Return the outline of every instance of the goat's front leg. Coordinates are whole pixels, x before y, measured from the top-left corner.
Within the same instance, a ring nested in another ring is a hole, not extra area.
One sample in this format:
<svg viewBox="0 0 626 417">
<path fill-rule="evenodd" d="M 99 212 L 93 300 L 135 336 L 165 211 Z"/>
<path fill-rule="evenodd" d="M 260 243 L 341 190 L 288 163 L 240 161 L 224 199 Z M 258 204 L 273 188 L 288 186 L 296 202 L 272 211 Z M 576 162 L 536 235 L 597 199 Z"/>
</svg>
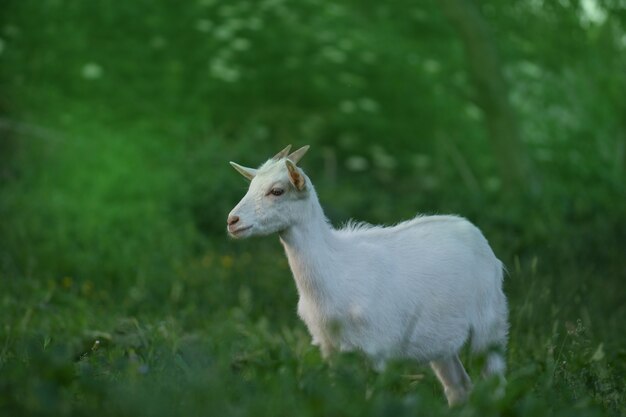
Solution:
<svg viewBox="0 0 626 417">
<path fill-rule="evenodd" d="M 462 364 L 457 354 L 452 357 L 431 361 L 431 366 L 442 385 L 449 405 L 452 406 L 465 402 L 471 390 L 472 385 L 471 381 Z"/>
<path fill-rule="evenodd" d="M 335 351 L 332 345 L 326 340 L 323 339 L 319 341 L 319 346 L 322 357 L 324 360 L 328 361 L 331 357 L 334 351 Z"/>
</svg>

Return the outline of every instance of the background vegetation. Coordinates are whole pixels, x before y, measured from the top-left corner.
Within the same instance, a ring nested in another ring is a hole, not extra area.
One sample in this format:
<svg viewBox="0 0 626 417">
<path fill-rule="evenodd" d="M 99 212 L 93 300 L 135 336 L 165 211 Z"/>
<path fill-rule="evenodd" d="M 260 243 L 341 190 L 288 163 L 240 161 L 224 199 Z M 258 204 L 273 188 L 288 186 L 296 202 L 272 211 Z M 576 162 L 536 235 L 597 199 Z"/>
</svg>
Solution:
<svg viewBox="0 0 626 417">
<path fill-rule="evenodd" d="M 367 415 L 560 416 L 625 415 L 626 345 L 625 261 L 626 245 L 626 5 L 620 0 L 420 1 L 239 0 L 147 1 L 2 0 L 0 20 L 0 415 L 31 415 L 237 415 L 272 416 Z M 398 363 L 377 375 L 359 354 L 340 356 L 332 366 L 324 364 L 295 313 L 297 294 L 276 236 L 234 243 L 225 236 L 225 216 L 245 192 L 246 184 L 227 164 L 230 159 L 254 167 L 289 143 L 313 146 L 302 165 L 314 182 L 329 217 L 337 226 L 351 217 L 375 223 L 391 223 L 422 213 L 458 213 L 477 223 L 509 270 L 505 285 L 511 310 L 508 388 L 505 397 L 496 401 L 489 394 L 494 382 L 478 380 L 479 363 L 468 361 L 477 386 L 468 406 L 448 411 L 438 384 L 428 370 L 413 363 Z"/>
</svg>

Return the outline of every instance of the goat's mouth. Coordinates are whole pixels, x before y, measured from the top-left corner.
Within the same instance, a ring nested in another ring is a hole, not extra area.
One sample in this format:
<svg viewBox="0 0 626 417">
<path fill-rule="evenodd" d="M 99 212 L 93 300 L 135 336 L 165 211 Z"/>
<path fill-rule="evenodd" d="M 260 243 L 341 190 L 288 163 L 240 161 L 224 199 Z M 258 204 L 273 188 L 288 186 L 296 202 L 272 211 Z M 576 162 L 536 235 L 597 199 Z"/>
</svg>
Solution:
<svg viewBox="0 0 626 417">
<path fill-rule="evenodd" d="M 252 228 L 254 226 L 250 225 L 248 226 L 246 226 L 235 229 L 230 229 L 229 227 L 228 231 L 231 236 L 236 237 L 240 236 L 241 233 Z"/>
</svg>

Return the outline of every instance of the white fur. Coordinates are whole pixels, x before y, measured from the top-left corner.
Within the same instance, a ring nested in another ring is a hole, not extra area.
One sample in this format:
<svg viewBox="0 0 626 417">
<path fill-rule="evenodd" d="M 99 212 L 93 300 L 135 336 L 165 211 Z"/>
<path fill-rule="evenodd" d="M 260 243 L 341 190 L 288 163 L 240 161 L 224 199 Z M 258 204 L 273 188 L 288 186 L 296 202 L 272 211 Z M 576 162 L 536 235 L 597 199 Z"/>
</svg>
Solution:
<svg viewBox="0 0 626 417">
<path fill-rule="evenodd" d="M 502 290 L 503 268 L 480 231 L 467 220 L 456 216 L 419 216 L 391 227 L 384 227 L 350 223 L 344 229 L 334 230 L 324 215 L 311 182 L 301 170 L 306 182 L 303 191 L 298 191 L 291 182 L 283 159 L 268 161 L 256 171 L 248 192 L 230 214 L 240 218 L 236 229 L 253 226 L 233 237 L 244 237 L 278 232 L 286 252 L 299 294 L 298 312 L 325 357 L 334 351 L 360 350 L 372 359 L 377 368 L 382 368 L 387 360 L 395 358 L 412 358 L 421 362 L 429 362 L 442 383 L 450 404 L 463 402 L 472 385 L 458 358 L 458 352 L 469 338 L 473 352 L 483 352 L 495 346 L 501 351 L 489 351 L 484 373 L 502 375 L 505 367 L 503 353 L 507 337 L 507 302 Z M 277 197 L 267 193 L 273 186 L 285 189 L 285 194 Z"/>
</svg>

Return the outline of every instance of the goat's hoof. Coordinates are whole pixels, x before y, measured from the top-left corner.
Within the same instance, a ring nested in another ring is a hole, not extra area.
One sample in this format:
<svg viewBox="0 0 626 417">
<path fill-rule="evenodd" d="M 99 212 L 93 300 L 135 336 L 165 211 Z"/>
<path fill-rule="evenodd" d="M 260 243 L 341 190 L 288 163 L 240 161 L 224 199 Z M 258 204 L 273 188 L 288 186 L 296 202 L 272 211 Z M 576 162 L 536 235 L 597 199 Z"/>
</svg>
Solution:
<svg viewBox="0 0 626 417">
<path fill-rule="evenodd" d="M 445 392 L 449 407 L 455 407 L 464 404 L 467 400 L 469 396 L 469 391 L 462 389 L 446 389 Z"/>
</svg>

